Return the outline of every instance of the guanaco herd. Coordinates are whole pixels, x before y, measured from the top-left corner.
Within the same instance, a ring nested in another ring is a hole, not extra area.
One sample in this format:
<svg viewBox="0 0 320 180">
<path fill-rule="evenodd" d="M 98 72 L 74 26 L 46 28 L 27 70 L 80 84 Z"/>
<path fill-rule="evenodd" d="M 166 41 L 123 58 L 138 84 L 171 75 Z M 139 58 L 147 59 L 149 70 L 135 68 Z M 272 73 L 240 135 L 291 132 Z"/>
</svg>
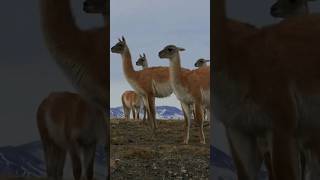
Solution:
<svg viewBox="0 0 320 180">
<path fill-rule="evenodd" d="M 264 160 L 269 173 L 269 179 L 284 180 L 297 180 L 302 179 L 313 180 L 320 179 L 320 173 L 319 114 L 317 107 L 319 106 L 320 84 L 319 62 L 320 52 L 317 48 L 320 37 L 320 15 L 309 14 L 307 0 L 278 0 L 270 9 L 271 16 L 287 18 L 276 24 L 261 28 L 227 18 L 225 7 L 225 0 L 214 0 L 213 5 L 213 55 L 215 59 L 214 82 L 213 115 L 224 124 L 239 180 L 258 180 L 260 167 Z M 47 175 L 51 179 L 62 179 L 66 153 L 70 154 L 75 179 L 93 179 L 95 150 L 98 142 L 105 141 L 108 151 L 109 139 L 109 123 L 106 119 L 106 111 L 108 104 L 108 69 L 109 30 L 108 3 L 104 0 L 86 0 L 83 5 L 83 10 L 88 13 L 102 14 L 105 22 L 103 27 L 86 30 L 79 29 L 72 12 L 70 0 L 40 0 L 41 23 L 46 45 L 57 63 L 77 90 L 77 93 L 65 92 L 53 92 L 40 103 L 37 114 L 37 123 L 43 146 Z M 169 67 L 149 67 L 145 54 L 141 55 L 136 63 L 142 70 L 134 71 L 130 51 L 125 39 L 121 38 L 110 50 L 121 55 L 125 77 L 134 91 L 127 91 L 122 97 L 126 118 L 130 117 L 130 110 L 135 109 L 134 118 L 138 119 L 141 103 L 145 110 L 143 119 L 147 119 L 153 130 L 157 128 L 155 116 L 155 97 L 162 98 L 174 93 L 181 104 L 185 119 L 184 143 L 188 145 L 191 114 L 200 125 L 200 143 L 206 143 L 203 131 L 204 112 L 210 120 L 210 68 L 204 59 L 200 59 L 194 64 L 199 69 L 191 70 L 181 67 L 180 53 L 185 49 L 174 45 L 165 46 L 159 53 L 159 59 L 169 59 Z"/>
<path fill-rule="evenodd" d="M 132 109 L 133 114 L 138 114 L 135 109 L 139 110 L 139 108 L 135 108 L 134 104 L 143 104 L 147 112 L 147 118 L 153 131 L 157 128 L 157 124 L 155 116 L 155 97 L 162 98 L 167 97 L 173 93 L 175 94 L 181 103 L 185 119 L 185 128 L 184 143 L 188 145 L 189 139 L 190 122 L 193 113 L 194 114 L 194 118 L 200 125 L 200 142 L 204 144 L 205 140 L 203 129 L 204 113 L 204 109 L 209 113 L 210 101 L 210 66 L 202 65 L 207 63 L 207 61 L 201 58 L 197 64 L 202 66 L 200 68 L 193 70 L 186 69 L 181 67 L 179 52 L 185 50 L 172 45 L 168 46 L 158 54 L 161 59 L 169 59 L 170 63 L 170 67 L 147 67 L 147 60 L 145 54 L 138 59 L 136 65 L 145 64 L 142 70 L 138 71 L 134 70 L 130 50 L 124 37 L 123 37 L 111 48 L 111 52 L 120 54 L 122 58 L 123 70 L 126 79 L 134 90 L 134 91 L 130 93 L 132 97 L 128 97 L 129 95 L 127 90 L 122 96 L 123 106 L 126 118 L 129 116 L 127 112 Z"/>
</svg>

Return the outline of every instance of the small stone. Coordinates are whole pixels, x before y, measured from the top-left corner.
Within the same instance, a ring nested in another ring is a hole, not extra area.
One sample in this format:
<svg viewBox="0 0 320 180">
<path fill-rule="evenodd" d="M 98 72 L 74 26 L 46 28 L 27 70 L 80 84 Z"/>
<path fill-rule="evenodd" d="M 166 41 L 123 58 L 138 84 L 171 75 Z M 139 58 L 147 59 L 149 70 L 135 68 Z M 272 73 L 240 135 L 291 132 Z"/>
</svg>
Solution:
<svg viewBox="0 0 320 180">
<path fill-rule="evenodd" d="M 184 169 L 181 170 L 182 173 L 186 173 L 188 171 Z"/>
<path fill-rule="evenodd" d="M 156 170 L 157 169 L 159 168 L 157 168 L 155 163 L 153 163 L 152 166 L 152 168 Z"/>
</svg>

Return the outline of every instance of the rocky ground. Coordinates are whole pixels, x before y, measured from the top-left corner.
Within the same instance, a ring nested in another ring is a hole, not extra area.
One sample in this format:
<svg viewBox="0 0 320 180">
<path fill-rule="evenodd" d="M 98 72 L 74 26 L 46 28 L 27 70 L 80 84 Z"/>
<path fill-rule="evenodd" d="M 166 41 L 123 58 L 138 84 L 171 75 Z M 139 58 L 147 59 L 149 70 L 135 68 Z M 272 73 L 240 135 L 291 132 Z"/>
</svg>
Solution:
<svg viewBox="0 0 320 180">
<path fill-rule="evenodd" d="M 209 173 L 209 163 L 210 155 L 209 144 L 203 145 L 199 143 L 199 128 L 195 127 L 191 128 L 190 140 L 189 145 L 182 144 L 183 138 L 183 130 L 184 122 L 180 120 L 159 120 L 159 127 L 154 136 L 151 132 L 148 126 L 142 124 L 141 121 L 125 121 L 122 119 L 115 119 L 111 121 L 111 166 L 111 179 L 123 180 L 128 179 L 135 180 L 152 180 L 163 179 L 167 180 L 172 179 L 198 179 L 208 179 Z M 209 143 L 209 131 L 210 127 L 206 125 L 205 130 L 206 139 Z"/>
</svg>

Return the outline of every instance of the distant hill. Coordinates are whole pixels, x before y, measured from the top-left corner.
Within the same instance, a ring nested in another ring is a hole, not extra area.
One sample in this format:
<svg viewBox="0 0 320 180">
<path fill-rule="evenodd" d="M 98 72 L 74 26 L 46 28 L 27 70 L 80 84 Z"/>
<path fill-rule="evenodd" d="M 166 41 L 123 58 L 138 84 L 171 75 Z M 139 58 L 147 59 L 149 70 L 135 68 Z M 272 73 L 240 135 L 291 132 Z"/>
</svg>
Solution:
<svg viewBox="0 0 320 180">
<path fill-rule="evenodd" d="M 46 176 L 45 168 L 45 164 L 43 158 L 43 153 L 42 146 L 41 142 L 37 141 L 26 144 L 18 146 L 8 146 L 0 148 L 0 176 L 22 176 L 24 177 L 29 176 Z M 101 146 L 99 146 L 96 155 L 95 174 L 98 179 L 105 179 L 105 157 L 104 148 Z M 69 174 L 71 177 L 71 171 L 70 170 L 66 170 L 65 174 Z"/>
<path fill-rule="evenodd" d="M 171 106 L 157 106 L 156 109 L 156 117 L 159 119 L 183 119 L 183 114 L 181 110 L 179 108 Z M 111 118 L 124 118 L 123 108 L 121 107 L 113 107 L 115 108 L 111 108 L 110 111 Z M 141 115 L 143 115 L 142 112 L 144 111 L 141 111 Z"/>
</svg>

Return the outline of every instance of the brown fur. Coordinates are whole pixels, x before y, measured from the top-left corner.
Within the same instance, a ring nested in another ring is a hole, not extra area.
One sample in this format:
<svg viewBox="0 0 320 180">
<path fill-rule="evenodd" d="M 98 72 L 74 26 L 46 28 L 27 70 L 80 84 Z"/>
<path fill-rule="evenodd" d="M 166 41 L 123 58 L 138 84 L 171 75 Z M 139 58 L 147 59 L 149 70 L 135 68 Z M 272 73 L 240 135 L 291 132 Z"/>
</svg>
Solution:
<svg viewBox="0 0 320 180">
<path fill-rule="evenodd" d="M 58 65 L 62 68 L 71 81 L 84 97 L 88 98 L 106 107 L 108 102 L 107 97 L 107 89 L 109 69 L 107 67 L 106 59 L 109 59 L 109 53 L 107 53 L 107 49 L 109 49 L 109 28 L 107 28 L 109 23 L 107 19 L 104 27 L 86 30 L 82 30 L 77 26 L 71 10 L 70 0 L 40 0 L 41 22 L 46 44 Z"/>
<path fill-rule="evenodd" d="M 121 54 L 123 63 L 123 70 L 127 80 L 135 83 L 137 87 L 133 87 L 137 93 L 142 96 L 144 103 L 147 108 L 148 119 L 150 123 L 153 130 L 157 129 L 157 124 L 155 118 L 156 115 L 155 110 L 155 97 L 163 98 L 168 96 L 172 94 L 172 89 L 170 85 L 165 86 L 168 90 L 166 94 L 162 94 L 155 89 L 154 88 L 154 83 L 158 84 L 165 83 L 169 83 L 169 71 L 168 67 L 152 67 L 143 69 L 139 71 L 135 71 L 132 64 L 132 60 L 129 48 L 128 47 L 124 38 L 118 42 L 118 43 L 111 48 L 112 52 Z"/>
<path fill-rule="evenodd" d="M 195 120 L 199 122 L 200 126 L 200 142 L 205 144 L 205 139 L 203 131 L 203 123 L 204 119 L 203 114 L 203 109 L 204 107 L 208 109 L 210 105 L 208 102 L 206 102 L 202 91 L 210 92 L 210 66 L 200 68 L 195 70 L 191 70 L 185 71 L 181 66 L 179 51 L 183 49 L 177 47 L 173 45 L 169 45 L 159 52 L 159 57 L 162 59 L 166 58 L 170 60 L 170 81 L 175 93 L 177 97 L 180 101 L 182 105 L 183 110 L 185 117 L 186 124 L 185 129 L 184 143 L 188 144 L 189 138 L 190 123 L 192 111 L 192 105 L 194 108 L 194 112 Z"/>
<path fill-rule="evenodd" d="M 44 150 L 47 174 L 49 178 L 62 179 L 63 173 L 63 169 L 65 162 L 66 153 L 70 153 L 72 163 L 74 179 L 80 180 L 81 174 L 81 167 L 85 166 L 85 176 L 88 180 L 93 179 L 93 173 L 96 144 L 103 138 L 105 131 L 105 115 L 104 110 L 87 102 L 80 96 L 78 94 L 66 92 L 56 92 L 51 94 L 45 99 L 44 99 L 38 108 L 37 115 L 37 123 Z M 81 152 L 83 152 L 85 163 L 81 164 Z"/>
<path fill-rule="evenodd" d="M 292 154 L 297 154 L 296 141 L 294 136 L 298 120 L 296 116 L 297 107 L 295 103 L 294 93 L 298 92 L 304 95 L 319 95 L 320 87 L 320 75 L 319 71 L 320 63 L 319 59 L 320 55 L 320 51 L 316 48 L 320 38 L 319 32 L 320 28 L 320 17 L 315 15 L 296 17 L 285 20 L 278 24 L 263 28 L 253 34 L 239 35 L 233 32 L 235 28 L 226 26 L 226 22 L 223 17 L 224 11 L 223 5 L 218 3 L 223 3 L 225 2 L 215 2 L 214 27 L 214 50 L 216 70 L 215 78 L 218 79 L 222 73 L 227 74 L 229 78 L 238 83 L 243 92 L 240 92 L 244 98 L 252 98 L 263 110 L 271 115 L 272 121 L 272 133 L 273 137 L 272 142 L 272 162 L 275 173 L 275 179 L 297 179 L 296 175 L 296 157 Z"/>
<path fill-rule="evenodd" d="M 122 99 L 123 108 L 126 120 L 129 120 L 130 118 L 130 111 L 132 111 L 133 116 L 134 120 L 139 120 L 139 118 L 140 108 L 142 104 L 142 100 L 141 96 L 140 96 L 134 91 L 125 91 L 122 95 L 121 99 Z"/>
</svg>

